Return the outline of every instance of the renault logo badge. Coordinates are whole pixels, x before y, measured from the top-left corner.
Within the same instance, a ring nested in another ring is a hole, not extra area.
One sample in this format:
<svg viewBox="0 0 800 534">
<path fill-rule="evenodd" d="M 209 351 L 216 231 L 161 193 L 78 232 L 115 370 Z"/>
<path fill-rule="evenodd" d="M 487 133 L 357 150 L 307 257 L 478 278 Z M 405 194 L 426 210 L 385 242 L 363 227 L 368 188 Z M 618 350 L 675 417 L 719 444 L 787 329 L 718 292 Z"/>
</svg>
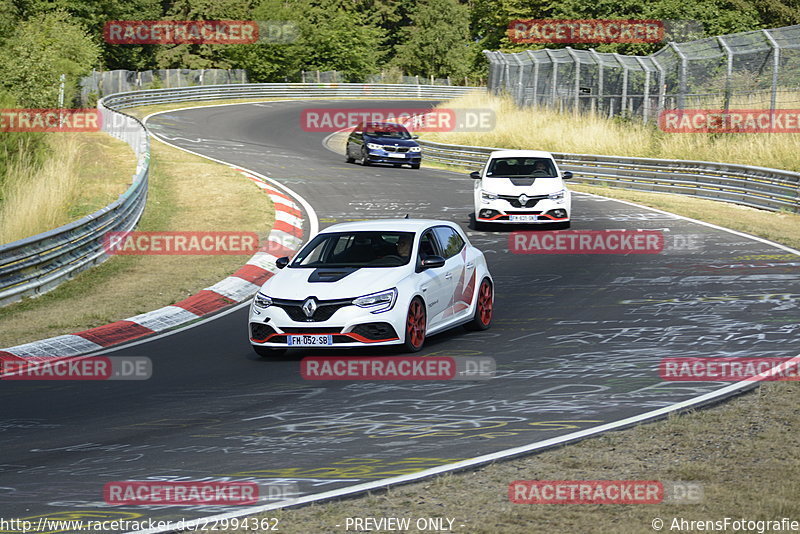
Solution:
<svg viewBox="0 0 800 534">
<path fill-rule="evenodd" d="M 528 203 L 529 197 L 528 198 L 525 194 L 521 194 L 518 199 L 521 205 L 524 205 Z"/>
<path fill-rule="evenodd" d="M 301 308 L 305 314 L 308 318 L 312 318 L 314 314 L 318 307 L 316 300 L 312 297 L 308 297 L 310 298 L 306 299 Z"/>
</svg>

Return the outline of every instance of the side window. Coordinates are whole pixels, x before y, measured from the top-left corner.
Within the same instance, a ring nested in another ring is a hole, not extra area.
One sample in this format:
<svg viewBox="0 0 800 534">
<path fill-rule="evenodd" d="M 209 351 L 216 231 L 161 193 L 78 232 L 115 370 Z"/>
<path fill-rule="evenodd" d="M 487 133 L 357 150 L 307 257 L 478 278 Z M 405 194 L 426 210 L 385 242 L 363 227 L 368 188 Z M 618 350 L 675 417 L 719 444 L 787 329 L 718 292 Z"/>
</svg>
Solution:
<svg viewBox="0 0 800 534">
<path fill-rule="evenodd" d="M 460 252 L 466 243 L 457 232 L 451 228 L 443 226 L 438 227 L 434 228 L 434 231 L 443 251 L 443 256 L 446 260 L 454 256 Z"/>
<path fill-rule="evenodd" d="M 420 239 L 419 252 L 419 259 L 422 260 L 429 256 L 435 255 L 439 254 L 432 231 L 428 230 L 422 235 Z"/>
</svg>

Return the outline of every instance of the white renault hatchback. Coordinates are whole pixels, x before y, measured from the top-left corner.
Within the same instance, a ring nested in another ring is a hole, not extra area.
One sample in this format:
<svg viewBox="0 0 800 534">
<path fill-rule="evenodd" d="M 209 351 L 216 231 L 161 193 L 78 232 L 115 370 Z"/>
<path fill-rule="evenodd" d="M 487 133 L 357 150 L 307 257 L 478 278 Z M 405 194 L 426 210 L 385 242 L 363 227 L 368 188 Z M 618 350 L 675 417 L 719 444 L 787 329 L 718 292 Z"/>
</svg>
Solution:
<svg viewBox="0 0 800 534">
<path fill-rule="evenodd" d="M 287 257 L 277 259 L 276 265 L 280 270 L 264 284 L 252 302 L 249 317 L 249 337 L 254 350 L 261 356 L 272 356 L 294 347 L 324 347 L 335 348 L 389 345 L 404 345 L 409 352 L 421 350 L 426 336 L 460 325 L 479 330 L 490 328 L 493 312 L 493 283 L 483 253 L 471 245 L 463 230 L 456 223 L 436 220 L 391 219 L 338 224 L 327 228 L 313 238 L 291 260 Z"/>
<path fill-rule="evenodd" d="M 475 179 L 474 200 L 476 228 L 486 226 L 486 223 L 523 224 L 555 223 L 568 228 L 571 214 L 571 195 L 563 181 L 572 177 L 572 173 L 568 171 L 562 173 L 552 155 L 548 152 L 527 150 L 493 151 L 482 171 L 471 172 L 470 176 Z"/>
</svg>

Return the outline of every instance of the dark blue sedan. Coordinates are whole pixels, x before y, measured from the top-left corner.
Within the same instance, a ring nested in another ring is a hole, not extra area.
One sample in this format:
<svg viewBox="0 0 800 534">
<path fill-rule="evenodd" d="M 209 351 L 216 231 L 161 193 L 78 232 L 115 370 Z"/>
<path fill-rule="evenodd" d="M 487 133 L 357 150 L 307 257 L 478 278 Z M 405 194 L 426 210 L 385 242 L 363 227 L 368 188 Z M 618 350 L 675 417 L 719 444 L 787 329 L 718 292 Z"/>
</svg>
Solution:
<svg viewBox="0 0 800 534">
<path fill-rule="evenodd" d="M 350 135 L 347 142 L 346 151 L 347 162 L 352 163 L 359 159 L 362 165 L 368 165 L 376 163 L 390 164 L 396 166 L 409 165 L 414 169 L 419 169 L 421 162 L 421 148 L 415 140 L 418 136 L 410 134 L 402 124 L 379 122 L 368 122 L 357 127 Z"/>
</svg>

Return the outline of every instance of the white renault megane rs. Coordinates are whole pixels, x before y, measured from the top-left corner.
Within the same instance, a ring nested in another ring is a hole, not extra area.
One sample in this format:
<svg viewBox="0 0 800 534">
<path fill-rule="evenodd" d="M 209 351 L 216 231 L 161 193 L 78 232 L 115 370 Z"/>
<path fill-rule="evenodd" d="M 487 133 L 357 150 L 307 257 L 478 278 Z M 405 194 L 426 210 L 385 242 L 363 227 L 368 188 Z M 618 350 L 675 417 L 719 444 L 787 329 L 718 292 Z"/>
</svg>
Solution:
<svg viewBox="0 0 800 534">
<path fill-rule="evenodd" d="M 517 223 L 530 224 L 557 224 L 562 227 L 569 227 L 571 212 L 571 195 L 563 180 L 572 178 L 572 173 L 568 171 L 561 172 L 552 154 L 547 152 L 528 150 L 507 150 L 492 152 L 482 170 L 473 172 L 469 175 L 475 179 L 474 198 L 476 229 L 485 227 L 487 223 L 498 224 L 513 224 Z"/>
<path fill-rule="evenodd" d="M 388 345 L 403 345 L 407 351 L 415 352 L 421 349 L 426 336 L 460 325 L 479 330 L 490 328 L 493 311 L 493 282 L 482 252 L 470 244 L 462 229 L 452 222 L 434 220 L 392 219 L 339 224 L 326 228 L 303 247 L 291 261 L 288 257 L 277 259 L 276 266 L 281 270 L 264 284 L 252 302 L 249 317 L 249 335 L 252 346 L 259 355 L 272 356 L 292 347 L 354 347 Z"/>
</svg>

